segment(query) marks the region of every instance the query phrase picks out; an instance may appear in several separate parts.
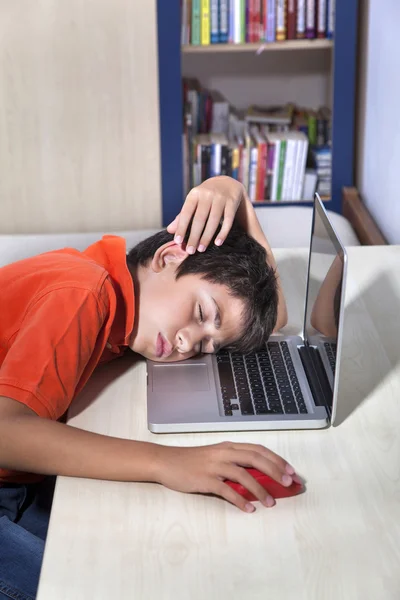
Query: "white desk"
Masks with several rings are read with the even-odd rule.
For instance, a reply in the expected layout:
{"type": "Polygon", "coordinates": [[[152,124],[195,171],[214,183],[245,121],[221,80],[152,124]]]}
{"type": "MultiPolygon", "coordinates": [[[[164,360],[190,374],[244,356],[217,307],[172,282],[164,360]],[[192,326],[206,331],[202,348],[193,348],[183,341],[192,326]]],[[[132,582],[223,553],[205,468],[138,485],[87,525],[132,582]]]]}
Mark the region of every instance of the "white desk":
{"type": "MultiPolygon", "coordinates": [[[[218,498],[181,494],[154,484],[107,482],[58,477],[39,590],[38,600],[126,600],[205,600],[264,600],[269,597],[275,600],[399,600],[400,591],[400,247],[350,248],[345,331],[339,402],[340,426],[318,431],[260,432],[253,433],[173,435],[157,436],[147,431],[145,396],[145,363],[122,359],[98,371],[71,411],[70,425],[105,434],[181,446],[214,443],[225,439],[263,443],[289,460],[307,480],[307,492],[299,497],[278,501],[272,510],[258,505],[257,512],[248,516],[218,498]]],[[[307,251],[289,249],[276,251],[288,303],[290,331],[296,332],[301,326],[307,251]]]]}

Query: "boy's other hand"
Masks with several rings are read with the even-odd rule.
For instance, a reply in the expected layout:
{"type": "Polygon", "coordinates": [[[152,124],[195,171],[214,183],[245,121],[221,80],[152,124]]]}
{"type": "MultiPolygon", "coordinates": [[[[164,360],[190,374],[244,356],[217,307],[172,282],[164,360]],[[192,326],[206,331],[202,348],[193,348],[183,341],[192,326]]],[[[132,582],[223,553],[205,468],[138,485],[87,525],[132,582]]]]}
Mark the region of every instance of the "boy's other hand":
{"type": "Polygon", "coordinates": [[[275,501],[257,481],[246,471],[245,467],[254,468],[268,475],[286,487],[290,486],[293,480],[298,481],[295,471],[284,459],[261,445],[238,443],[224,442],[219,444],[197,447],[177,447],[159,446],[156,452],[155,473],[153,480],[171,489],[188,493],[209,493],[218,495],[236,506],[244,512],[251,512],[255,510],[254,506],[227,485],[223,480],[229,480],[240,483],[267,507],[273,506],[275,501]]]}
{"type": "Polygon", "coordinates": [[[205,251],[219,227],[222,219],[222,226],[215,241],[215,245],[221,245],[225,240],[233,224],[237,210],[246,196],[243,185],[233,178],[226,176],[219,176],[208,179],[190,191],[183,205],[182,209],[173,222],[168,225],[167,231],[175,236],[175,240],[179,245],[184,239],[190,223],[193,217],[189,238],[186,247],[188,254],[194,254],[196,250],[201,252],[205,251]]]}

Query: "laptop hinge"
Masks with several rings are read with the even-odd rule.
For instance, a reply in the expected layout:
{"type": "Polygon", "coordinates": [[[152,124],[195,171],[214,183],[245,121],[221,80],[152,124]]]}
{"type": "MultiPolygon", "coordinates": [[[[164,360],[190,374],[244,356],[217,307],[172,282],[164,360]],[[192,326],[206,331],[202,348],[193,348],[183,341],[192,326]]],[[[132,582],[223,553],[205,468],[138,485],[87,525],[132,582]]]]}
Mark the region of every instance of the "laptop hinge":
{"type": "Polygon", "coordinates": [[[316,406],[325,406],[329,416],[331,416],[332,396],[332,392],[318,349],[312,346],[305,345],[298,347],[299,354],[302,362],[313,397],[316,406]]]}

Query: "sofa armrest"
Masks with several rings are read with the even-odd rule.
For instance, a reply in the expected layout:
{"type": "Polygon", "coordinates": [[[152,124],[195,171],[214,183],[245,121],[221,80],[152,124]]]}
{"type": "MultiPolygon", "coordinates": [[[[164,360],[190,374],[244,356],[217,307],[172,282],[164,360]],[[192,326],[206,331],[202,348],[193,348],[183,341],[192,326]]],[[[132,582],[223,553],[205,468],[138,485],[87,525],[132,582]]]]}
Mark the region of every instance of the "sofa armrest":
{"type": "Polygon", "coordinates": [[[376,224],[368,210],[362,202],[357,189],[354,187],[343,187],[343,215],[351,224],[359,240],[362,245],[386,245],[387,241],[376,224]]]}

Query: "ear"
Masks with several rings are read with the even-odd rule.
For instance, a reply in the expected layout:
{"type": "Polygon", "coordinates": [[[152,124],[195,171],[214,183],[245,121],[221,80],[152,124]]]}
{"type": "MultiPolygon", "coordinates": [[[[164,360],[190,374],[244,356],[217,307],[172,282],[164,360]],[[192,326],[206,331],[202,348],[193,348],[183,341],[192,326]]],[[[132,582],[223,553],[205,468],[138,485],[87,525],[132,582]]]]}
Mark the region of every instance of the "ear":
{"type": "Polygon", "coordinates": [[[150,265],[152,270],[157,273],[161,272],[168,264],[173,263],[177,266],[189,255],[186,251],[182,246],[183,245],[176,244],[173,240],[161,246],[157,250],[154,255],[150,265]]]}

